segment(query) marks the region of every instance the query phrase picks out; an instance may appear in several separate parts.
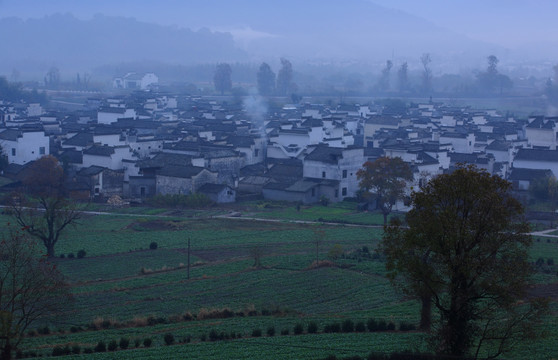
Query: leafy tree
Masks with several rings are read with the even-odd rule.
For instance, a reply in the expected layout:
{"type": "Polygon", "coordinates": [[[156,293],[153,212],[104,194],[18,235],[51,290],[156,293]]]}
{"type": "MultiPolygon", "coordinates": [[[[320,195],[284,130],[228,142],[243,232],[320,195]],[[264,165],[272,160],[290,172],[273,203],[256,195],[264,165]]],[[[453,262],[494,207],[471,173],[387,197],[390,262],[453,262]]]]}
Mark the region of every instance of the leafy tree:
{"type": "Polygon", "coordinates": [[[215,89],[223,95],[225,91],[230,91],[232,88],[232,80],[231,78],[232,70],[229,64],[225,63],[221,63],[217,65],[215,72],[213,80],[215,89]]]}
{"type": "Polygon", "coordinates": [[[292,89],[293,85],[292,83],[293,71],[291,62],[286,59],[281,58],[281,68],[278,73],[277,78],[277,90],[279,95],[285,96],[292,89]]]}
{"type": "Polygon", "coordinates": [[[403,93],[403,92],[407,91],[409,86],[408,81],[408,63],[404,62],[400,67],[398,71],[398,79],[399,91],[403,93]]]}
{"type": "Polygon", "coordinates": [[[419,297],[429,294],[440,316],[435,322],[431,340],[437,352],[457,356],[469,355],[473,353],[477,358],[481,349],[489,353],[489,358],[496,357],[505,352],[519,340],[533,334],[534,326],[545,311],[546,303],[540,299],[525,300],[532,268],[528,260],[528,249],[532,241],[528,233],[529,227],[522,217],[523,209],[520,203],[510,195],[511,184],[498,176],[492,176],[472,165],[460,167],[451,174],[439,175],[411,196],[413,208],[406,216],[407,228],[396,222],[385,228],[385,234],[380,247],[386,258],[386,266],[390,278],[410,294],[419,297]]]}
{"type": "Polygon", "coordinates": [[[553,227],[556,211],[558,208],[558,181],[555,176],[551,175],[538,179],[530,183],[529,189],[530,193],[536,198],[542,200],[548,200],[551,206],[551,222],[550,226],[553,227]]]}
{"type": "Polygon", "coordinates": [[[384,219],[384,224],[387,224],[387,216],[391,213],[393,205],[404,196],[404,192],[408,181],[413,180],[413,175],[409,166],[399,157],[392,158],[388,157],[381,157],[372,162],[368,161],[364,163],[363,168],[357,171],[357,178],[359,181],[360,190],[365,193],[367,197],[374,197],[377,203],[377,207],[381,209],[384,219]]]}
{"type": "Polygon", "coordinates": [[[491,55],[487,57],[488,66],[485,72],[481,72],[477,75],[477,79],[482,90],[488,92],[493,92],[498,90],[501,95],[505,89],[513,88],[513,83],[509,77],[498,72],[497,66],[499,62],[498,57],[491,55]]]}
{"type": "Polygon", "coordinates": [[[30,165],[23,177],[23,191],[19,193],[18,200],[12,202],[11,209],[14,217],[18,224],[30,235],[42,241],[46,249],[48,258],[55,256],[54,246],[67,226],[75,224],[80,217],[80,213],[74,204],[65,197],[63,184],[64,178],[63,170],[55,157],[49,155],[38,159],[30,165]],[[25,197],[27,193],[30,198],[25,197]]]}
{"type": "Polygon", "coordinates": [[[388,91],[390,88],[390,72],[393,66],[393,62],[391,60],[387,60],[384,68],[381,73],[381,75],[378,86],[381,92],[382,91],[388,91]]]}
{"type": "Polygon", "coordinates": [[[264,62],[260,67],[257,74],[257,84],[260,95],[267,96],[272,95],[275,89],[275,79],[276,77],[274,72],[273,72],[268,64],[264,62]]]}
{"type": "Polygon", "coordinates": [[[10,228],[0,243],[0,287],[1,291],[0,312],[0,359],[11,359],[12,352],[16,350],[29,326],[33,324],[39,318],[63,309],[70,301],[70,292],[61,274],[54,265],[50,263],[43,257],[39,257],[36,247],[36,242],[31,240],[21,231],[10,228]]]}
{"type": "Polygon", "coordinates": [[[432,71],[430,67],[431,59],[431,57],[429,53],[424,53],[421,57],[420,59],[423,66],[422,83],[422,87],[425,92],[430,92],[432,89],[432,71]]]}

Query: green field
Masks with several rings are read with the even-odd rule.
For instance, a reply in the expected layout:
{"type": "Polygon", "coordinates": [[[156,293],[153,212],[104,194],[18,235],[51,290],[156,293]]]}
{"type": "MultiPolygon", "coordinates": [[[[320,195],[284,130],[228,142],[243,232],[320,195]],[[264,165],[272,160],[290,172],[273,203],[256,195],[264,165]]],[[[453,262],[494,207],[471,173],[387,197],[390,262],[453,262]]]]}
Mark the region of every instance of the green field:
{"type": "MultiPolygon", "coordinates": [[[[419,332],[384,331],[376,332],[324,333],[326,325],[349,320],[366,324],[369,318],[386,320],[398,326],[401,322],[417,324],[419,305],[394,289],[385,277],[384,263],[374,250],[382,235],[382,228],[348,224],[377,224],[382,222],[381,214],[358,213],[346,204],[330,207],[305,207],[298,210],[290,205],[271,209],[256,205],[242,209],[242,217],[268,218],[281,221],[257,221],[246,219],[211,218],[226,211],[217,210],[182,213],[134,209],[136,216],[104,215],[85,215],[78,226],[69,230],[56,246],[57,253],[65,256],[54,260],[71,285],[74,301],[71,307],[37,324],[38,329],[48,326],[51,333],[25,337],[23,351],[49,356],[56,346],[78,346],[80,350],[91,349],[101,340],[107,343],[125,337],[131,340],[130,349],[113,352],[73,355],[68,358],[116,359],[121,358],[148,359],[170,358],[237,359],[320,359],[332,354],[339,356],[365,356],[369,353],[425,349],[424,335],[419,332]],[[184,318],[184,314],[202,314],[227,308],[234,316],[200,319],[184,318]],[[253,252],[257,247],[261,253],[261,267],[254,268],[253,252]],[[166,346],[162,337],[171,332],[176,340],[176,345],[166,346]],[[208,337],[211,330],[218,334],[227,334],[222,340],[211,341],[208,337]],[[342,249],[343,255],[338,258],[328,258],[333,247],[342,249]],[[68,258],[81,249],[88,253],[84,259],[68,258]],[[319,224],[291,223],[290,219],[311,221],[320,219],[319,224]],[[317,325],[317,334],[308,334],[307,327],[311,322],[317,325]],[[152,346],[146,349],[141,342],[147,337],[153,340],[152,346]],[[303,335],[294,335],[294,326],[303,325],[303,335]],[[191,245],[190,258],[191,267],[188,279],[188,239],[191,245]],[[320,267],[312,267],[316,258],[327,261],[320,267]],[[347,225],[322,223],[341,219],[347,225]],[[148,250],[151,242],[157,242],[157,250],[148,250]],[[261,330],[262,337],[252,336],[255,329],[261,330]],[[266,334],[270,327],[275,329],[274,337],[266,334]],[[134,345],[136,339],[141,343],[137,349],[134,345]],[[155,213],[171,216],[149,216],[155,213]],[[280,335],[287,328],[290,334],[280,335]]],[[[549,337],[521,345],[509,358],[547,359],[558,354],[558,336],[554,312],[548,320],[549,337]]],[[[558,259],[558,243],[541,238],[533,244],[532,257],[534,261],[540,257],[558,259]]],[[[535,279],[542,284],[556,284],[556,273],[540,274],[535,279]]],[[[4,215],[0,220],[6,224],[10,219],[4,215]]]]}

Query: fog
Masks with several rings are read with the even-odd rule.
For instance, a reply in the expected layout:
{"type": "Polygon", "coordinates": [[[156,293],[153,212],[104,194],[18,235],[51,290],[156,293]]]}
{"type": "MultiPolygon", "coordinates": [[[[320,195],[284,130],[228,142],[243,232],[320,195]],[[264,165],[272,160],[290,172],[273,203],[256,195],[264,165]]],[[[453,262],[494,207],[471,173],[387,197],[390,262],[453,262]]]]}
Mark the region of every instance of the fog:
{"type": "Polygon", "coordinates": [[[332,66],[360,72],[378,72],[387,58],[397,63],[407,62],[411,71],[420,69],[420,57],[424,52],[432,55],[434,73],[467,73],[485,66],[487,56],[493,54],[499,57],[502,71],[513,71],[521,68],[528,75],[542,76],[551,74],[552,66],[558,56],[558,22],[554,21],[558,2],[547,0],[528,1],[434,0],[423,1],[407,0],[283,0],[236,0],[162,0],[158,1],[106,0],[1,0],[0,5],[0,41],[10,50],[0,61],[0,74],[8,75],[15,69],[24,76],[28,74],[38,77],[53,66],[60,67],[62,74],[83,71],[90,72],[99,67],[129,62],[154,62],[179,65],[225,62],[254,64],[263,61],[276,61],[280,57],[287,57],[299,66],[332,66]]]}

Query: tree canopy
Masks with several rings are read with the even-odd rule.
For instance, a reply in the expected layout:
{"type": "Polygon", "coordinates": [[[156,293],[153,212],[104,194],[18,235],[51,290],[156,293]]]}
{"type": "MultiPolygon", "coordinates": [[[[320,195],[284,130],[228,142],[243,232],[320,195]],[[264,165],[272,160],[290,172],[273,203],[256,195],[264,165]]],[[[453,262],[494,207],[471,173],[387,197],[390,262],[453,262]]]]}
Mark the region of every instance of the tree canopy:
{"type": "Polygon", "coordinates": [[[278,94],[283,96],[287,94],[292,88],[292,83],[293,71],[291,62],[287,59],[281,58],[281,68],[278,73],[277,78],[277,88],[278,94]]]}
{"type": "Polygon", "coordinates": [[[23,232],[16,230],[9,226],[0,243],[0,287],[1,291],[0,312],[0,359],[10,359],[13,351],[16,350],[29,326],[41,317],[63,309],[71,299],[69,289],[60,273],[53,264],[49,263],[44,257],[40,257],[36,249],[36,243],[28,238],[23,232]]]}
{"type": "Polygon", "coordinates": [[[377,203],[378,208],[380,208],[384,217],[384,224],[387,224],[387,218],[397,200],[402,198],[408,181],[413,180],[413,175],[409,166],[399,157],[392,158],[388,157],[381,157],[372,162],[368,161],[357,172],[357,177],[359,181],[360,190],[368,197],[374,197],[377,203]]]}
{"type": "Polygon", "coordinates": [[[232,70],[229,64],[225,63],[221,63],[217,65],[215,72],[213,80],[215,89],[223,95],[225,91],[230,91],[232,88],[232,81],[231,77],[232,73],[232,70]]]}
{"type": "Polygon", "coordinates": [[[11,210],[18,224],[22,226],[27,233],[42,241],[47,251],[48,257],[53,257],[55,253],[54,247],[67,226],[75,224],[80,217],[80,213],[72,202],[66,198],[63,185],[64,179],[64,172],[57,159],[49,155],[41,158],[32,163],[25,173],[22,181],[23,187],[18,197],[19,201],[14,201],[11,205],[11,210]]]}
{"type": "Polygon", "coordinates": [[[267,96],[272,95],[275,90],[275,84],[276,78],[275,74],[271,69],[271,68],[268,64],[264,62],[259,68],[257,75],[257,84],[260,95],[267,96]]]}
{"type": "Polygon", "coordinates": [[[386,255],[386,265],[390,278],[408,293],[421,298],[430,298],[440,317],[434,321],[432,344],[437,352],[458,356],[478,354],[481,348],[492,352],[488,357],[495,357],[503,353],[519,339],[526,337],[531,327],[543,312],[545,304],[538,300],[527,300],[526,293],[532,271],[527,252],[532,240],[528,233],[529,227],[522,217],[523,211],[522,204],[510,195],[511,184],[498,176],[493,176],[473,166],[462,166],[452,173],[436,176],[418,192],[411,194],[412,208],[406,216],[407,228],[396,222],[387,226],[380,250],[386,255]],[[524,300],[529,303],[520,304],[524,300]]]}

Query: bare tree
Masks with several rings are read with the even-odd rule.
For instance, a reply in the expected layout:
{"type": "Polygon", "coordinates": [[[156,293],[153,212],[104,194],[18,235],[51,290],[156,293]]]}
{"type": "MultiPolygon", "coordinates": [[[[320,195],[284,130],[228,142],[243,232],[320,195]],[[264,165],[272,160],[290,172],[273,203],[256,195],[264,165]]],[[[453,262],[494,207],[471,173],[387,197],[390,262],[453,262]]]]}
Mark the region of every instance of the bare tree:
{"type": "Polygon", "coordinates": [[[23,232],[10,229],[0,243],[0,359],[11,359],[12,352],[16,350],[29,326],[35,322],[38,318],[58,312],[68,305],[71,299],[69,289],[60,273],[53,264],[49,263],[44,257],[39,257],[36,247],[36,242],[28,238],[23,232]]]}
{"type": "Polygon", "coordinates": [[[431,57],[429,53],[424,53],[421,57],[420,59],[423,66],[423,70],[422,85],[424,91],[427,92],[431,91],[432,85],[432,71],[430,67],[431,59],[431,57]]]}
{"type": "Polygon", "coordinates": [[[55,157],[49,155],[41,158],[30,165],[23,179],[23,189],[14,198],[11,204],[11,209],[17,223],[30,235],[42,241],[47,251],[47,257],[55,257],[55,252],[54,248],[64,230],[70,225],[76,224],[81,215],[74,203],[65,197],[63,185],[64,176],[62,168],[55,157]]]}

